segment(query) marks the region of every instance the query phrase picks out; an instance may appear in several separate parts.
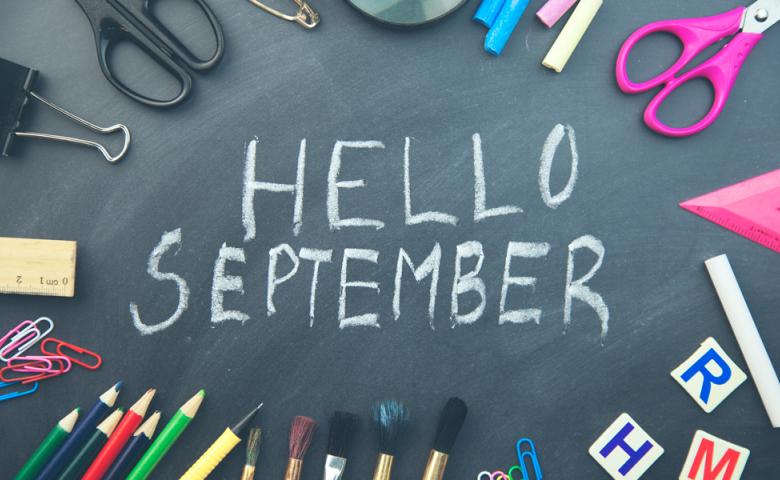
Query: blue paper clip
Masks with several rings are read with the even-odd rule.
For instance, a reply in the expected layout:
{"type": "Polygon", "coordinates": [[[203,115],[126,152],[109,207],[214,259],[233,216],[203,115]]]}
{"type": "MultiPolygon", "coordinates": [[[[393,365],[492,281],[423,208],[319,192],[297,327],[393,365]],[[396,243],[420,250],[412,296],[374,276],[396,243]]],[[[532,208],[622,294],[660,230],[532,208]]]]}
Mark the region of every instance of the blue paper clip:
{"type": "Polygon", "coordinates": [[[542,480],[542,473],[536,452],[534,444],[530,439],[524,438],[517,441],[516,446],[518,460],[518,464],[524,480],[542,480]],[[534,472],[535,476],[531,477],[527,469],[526,462],[526,458],[530,459],[534,472]],[[528,446],[528,450],[523,450],[522,447],[524,444],[528,446]]]}
{"type": "MultiPolygon", "coordinates": [[[[5,394],[0,395],[0,401],[9,400],[15,398],[32,394],[36,392],[40,383],[36,382],[27,390],[17,391],[5,394]]],[[[19,384],[19,382],[12,382],[8,383],[4,382],[0,382],[0,390],[9,387],[19,384]]]]}

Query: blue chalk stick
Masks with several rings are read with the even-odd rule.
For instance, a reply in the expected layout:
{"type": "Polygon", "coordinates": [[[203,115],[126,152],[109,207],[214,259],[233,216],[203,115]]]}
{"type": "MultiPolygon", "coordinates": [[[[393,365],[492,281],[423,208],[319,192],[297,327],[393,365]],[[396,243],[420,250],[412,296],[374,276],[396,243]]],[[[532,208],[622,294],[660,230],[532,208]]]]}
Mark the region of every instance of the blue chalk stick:
{"type": "Polygon", "coordinates": [[[486,36],[484,48],[489,53],[497,56],[501,53],[521,18],[528,5],[530,0],[506,0],[494,22],[490,28],[486,36]]]}
{"type": "Polygon", "coordinates": [[[493,25],[502,7],[506,2],[506,0],[483,0],[473,17],[473,20],[489,28],[493,25]]]}

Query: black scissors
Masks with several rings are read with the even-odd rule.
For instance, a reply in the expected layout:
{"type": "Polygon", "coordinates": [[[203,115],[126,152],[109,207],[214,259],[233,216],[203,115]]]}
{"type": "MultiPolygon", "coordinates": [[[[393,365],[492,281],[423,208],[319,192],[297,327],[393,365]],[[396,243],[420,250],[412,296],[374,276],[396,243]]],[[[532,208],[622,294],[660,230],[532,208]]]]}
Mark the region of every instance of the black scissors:
{"type": "Polygon", "coordinates": [[[213,68],[220,60],[224,51],[224,36],[221,26],[213,12],[203,0],[193,0],[207,17],[216,38],[216,50],[212,57],[205,60],[197,58],[186,46],[152,15],[150,8],[150,0],[75,0],[87,16],[94,32],[97,46],[99,65],[105,76],[113,86],[129,97],[148,106],[159,107],[169,107],[179,104],[189,96],[192,86],[192,78],[185,66],[197,71],[204,71],[213,68]],[[170,99],[155,99],[135,91],[125,84],[112,73],[110,58],[112,48],[122,41],[130,41],[140,48],[152,59],[178,79],[181,89],[175,97],[170,99]]]}

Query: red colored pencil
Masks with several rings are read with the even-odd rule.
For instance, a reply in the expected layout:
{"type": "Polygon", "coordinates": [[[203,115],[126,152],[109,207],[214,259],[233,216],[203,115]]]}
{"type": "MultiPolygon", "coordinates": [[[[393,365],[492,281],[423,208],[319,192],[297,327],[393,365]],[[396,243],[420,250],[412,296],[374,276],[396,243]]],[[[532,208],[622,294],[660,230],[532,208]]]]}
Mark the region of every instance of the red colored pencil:
{"type": "Polygon", "coordinates": [[[149,389],[128,411],[122,419],[83,477],[82,480],[100,480],[104,476],[127,442],[140,425],[155,394],[155,389],[149,389]]]}

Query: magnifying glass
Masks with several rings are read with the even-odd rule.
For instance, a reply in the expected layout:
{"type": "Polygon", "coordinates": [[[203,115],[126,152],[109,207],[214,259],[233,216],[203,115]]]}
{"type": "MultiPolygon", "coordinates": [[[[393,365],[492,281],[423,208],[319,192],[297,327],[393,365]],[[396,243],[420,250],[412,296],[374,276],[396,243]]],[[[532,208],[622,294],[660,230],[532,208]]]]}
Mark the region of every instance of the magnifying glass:
{"type": "Polygon", "coordinates": [[[366,15],[380,22],[394,26],[407,27],[414,27],[436,21],[452,13],[465,4],[469,0],[347,0],[352,6],[366,15]]]}

